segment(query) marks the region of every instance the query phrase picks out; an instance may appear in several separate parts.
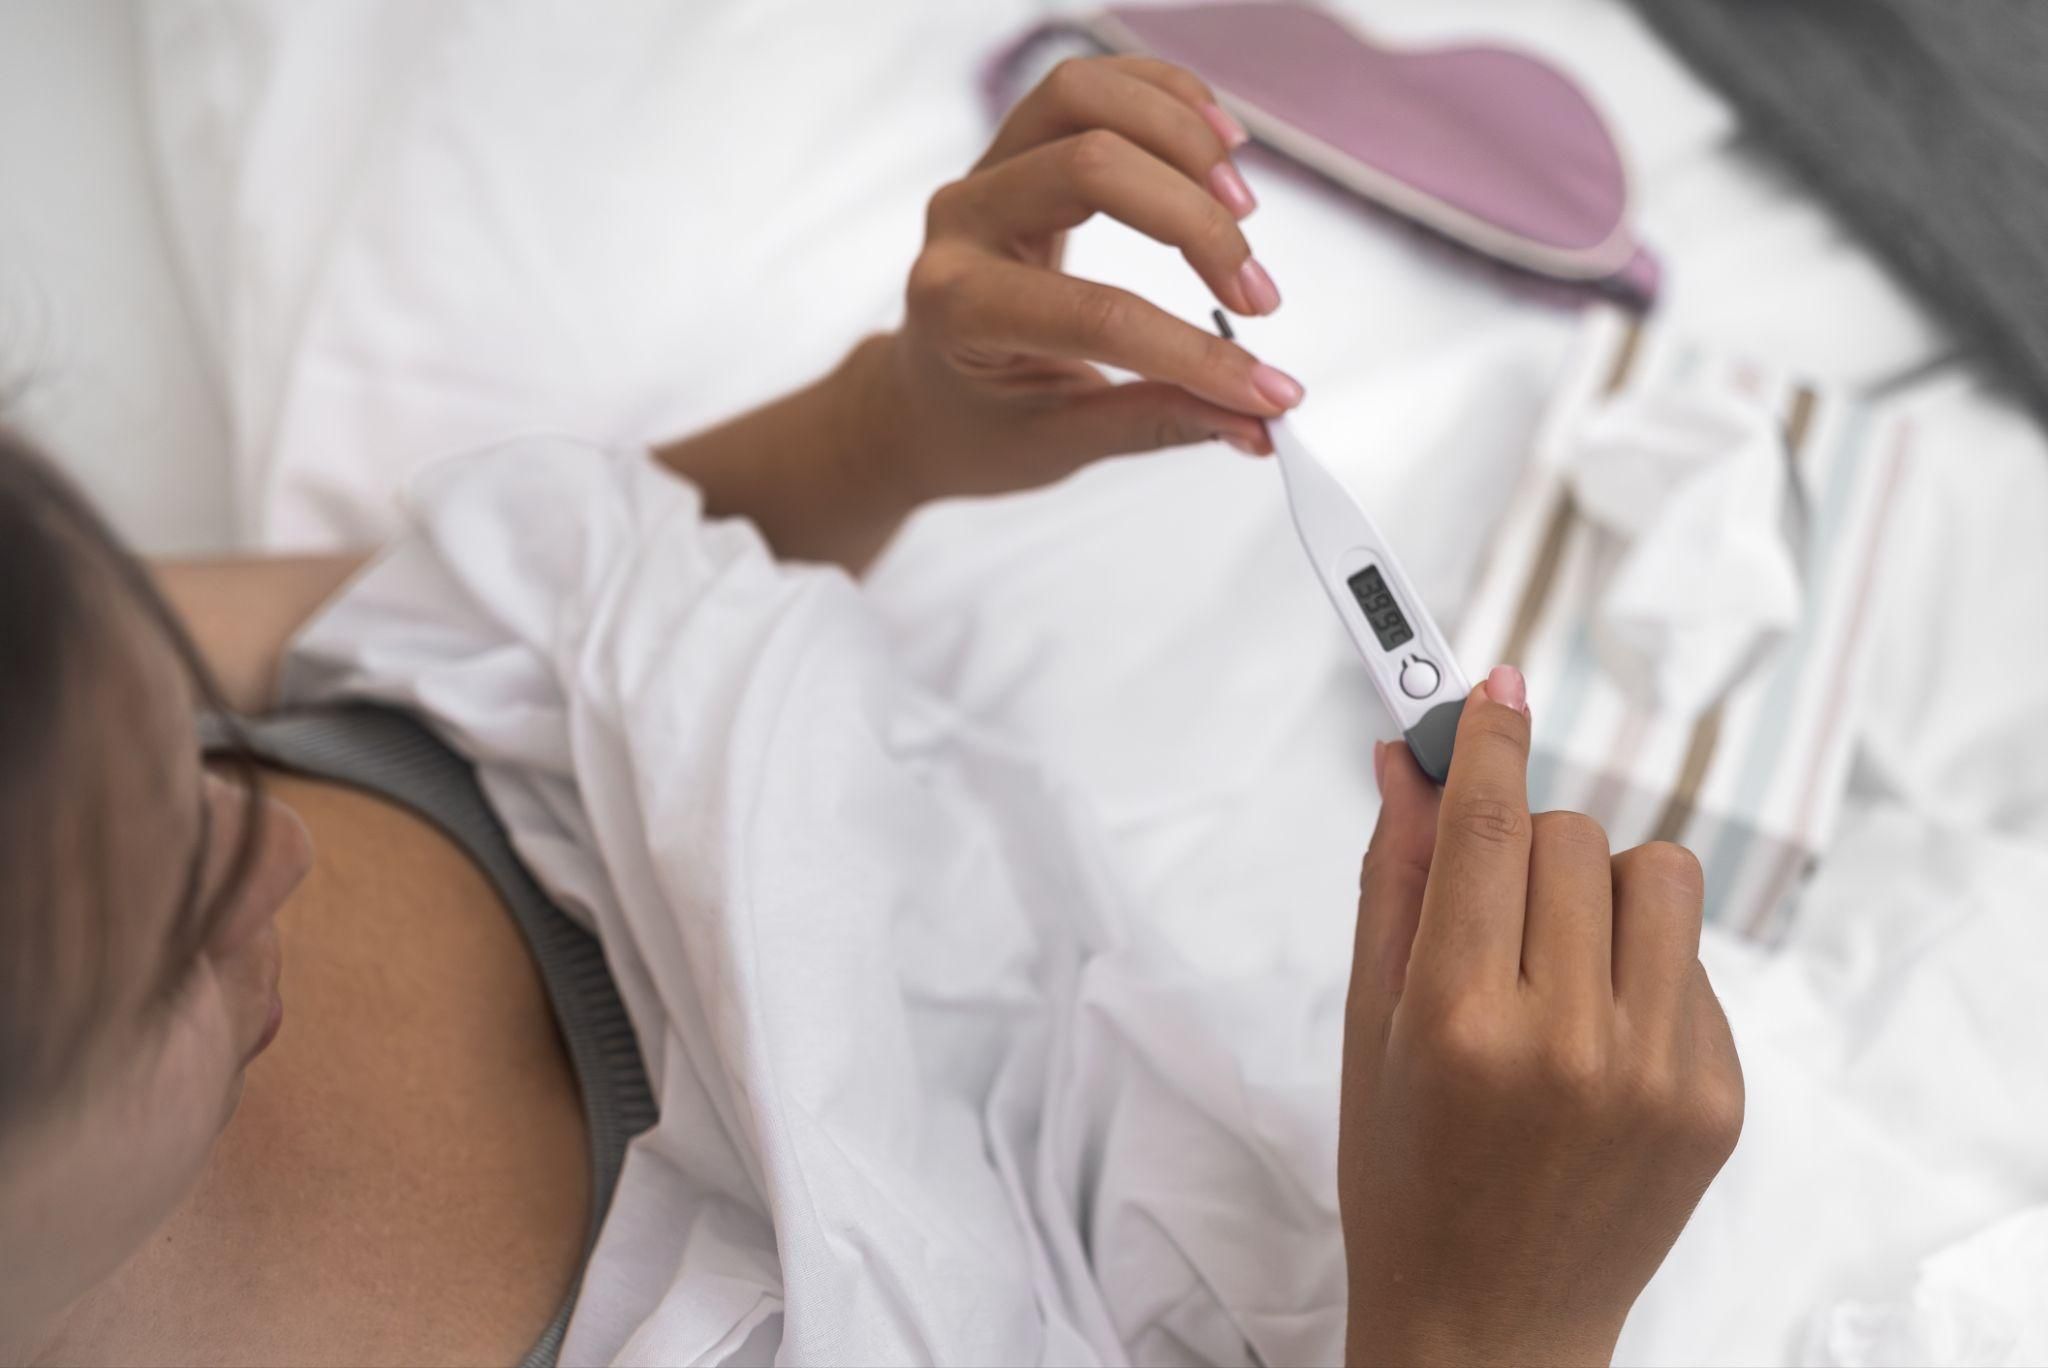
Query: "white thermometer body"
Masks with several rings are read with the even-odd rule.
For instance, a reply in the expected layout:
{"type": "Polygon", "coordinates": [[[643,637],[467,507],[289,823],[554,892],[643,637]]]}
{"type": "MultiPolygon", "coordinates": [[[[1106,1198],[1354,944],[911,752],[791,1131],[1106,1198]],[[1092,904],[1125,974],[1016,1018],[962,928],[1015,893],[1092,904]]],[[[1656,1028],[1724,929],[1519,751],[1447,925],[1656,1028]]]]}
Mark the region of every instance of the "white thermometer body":
{"type": "Polygon", "coordinates": [[[1447,774],[1458,721],[1469,686],[1441,632],[1420,601],[1387,542],[1353,496],[1291,430],[1284,418],[1266,423],[1280,465],[1296,528],[1317,576],[1358,651],[1385,706],[1397,721],[1419,766],[1440,784],[1447,774]]]}

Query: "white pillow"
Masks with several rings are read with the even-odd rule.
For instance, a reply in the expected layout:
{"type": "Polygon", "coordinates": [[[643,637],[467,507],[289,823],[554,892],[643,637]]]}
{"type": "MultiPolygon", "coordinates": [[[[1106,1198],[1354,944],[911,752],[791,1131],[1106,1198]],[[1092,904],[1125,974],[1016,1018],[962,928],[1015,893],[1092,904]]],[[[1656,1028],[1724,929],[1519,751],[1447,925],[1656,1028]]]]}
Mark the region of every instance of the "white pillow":
{"type": "Polygon", "coordinates": [[[249,0],[171,0],[142,9],[142,53],[166,195],[201,323],[226,376],[242,534],[271,549],[331,547],[380,540],[394,528],[394,493],[423,461],[520,430],[558,429],[611,442],[661,439],[736,411],[826,369],[862,331],[890,323],[921,235],[923,200],[970,164],[988,136],[975,79],[985,55],[1037,12],[1029,0],[822,5],[796,0],[633,0],[592,8],[551,3],[278,5],[249,0]]]}

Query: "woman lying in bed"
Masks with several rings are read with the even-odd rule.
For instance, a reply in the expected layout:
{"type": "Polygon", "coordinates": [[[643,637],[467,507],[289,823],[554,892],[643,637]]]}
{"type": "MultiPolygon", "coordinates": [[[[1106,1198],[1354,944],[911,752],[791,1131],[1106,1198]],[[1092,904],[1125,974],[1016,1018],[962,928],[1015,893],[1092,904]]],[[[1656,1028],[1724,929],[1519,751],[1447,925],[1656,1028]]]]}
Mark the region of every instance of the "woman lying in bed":
{"type": "MultiPolygon", "coordinates": [[[[594,1065],[589,1042],[620,1022],[611,989],[571,984],[576,939],[520,872],[460,764],[399,721],[351,734],[253,731],[248,748],[203,765],[199,714],[266,707],[284,642],[354,568],[348,559],[166,568],[153,580],[47,466],[10,439],[0,451],[0,1354],[3,1361],[478,1362],[550,1357],[617,1172],[620,1118],[644,1103],[644,1082],[594,1065]],[[291,1029],[280,1035],[280,956],[293,961],[291,1029]]],[[[1613,855],[1589,818],[1526,812],[1528,712],[1519,675],[1497,669],[1467,703],[1450,782],[1439,795],[1398,745],[1375,754],[1385,804],[1364,863],[1344,1049],[1338,1185],[1351,1288],[1348,1355],[1354,1362],[1590,1362],[1608,1357],[1625,1315],[1734,1143],[1742,1084],[1725,1022],[1698,963],[1700,872],[1685,851],[1657,845],[1613,855]]],[[[1262,423],[1302,397],[1286,375],[1135,297],[1059,273],[1060,234],[1100,211],[1176,246],[1229,309],[1264,314],[1279,302],[1238,227],[1253,204],[1229,157],[1244,136],[1188,73],[1138,59],[1067,63],[1015,110],[974,172],[935,196],[901,332],[869,339],[813,388],[657,453],[717,514],[751,519],[780,556],[864,566],[920,501],[1045,484],[1098,457],[1221,437],[1253,454],[1267,450],[1262,423]],[[1110,386],[1090,363],[1128,368],[1144,379],[1110,386]]]]}

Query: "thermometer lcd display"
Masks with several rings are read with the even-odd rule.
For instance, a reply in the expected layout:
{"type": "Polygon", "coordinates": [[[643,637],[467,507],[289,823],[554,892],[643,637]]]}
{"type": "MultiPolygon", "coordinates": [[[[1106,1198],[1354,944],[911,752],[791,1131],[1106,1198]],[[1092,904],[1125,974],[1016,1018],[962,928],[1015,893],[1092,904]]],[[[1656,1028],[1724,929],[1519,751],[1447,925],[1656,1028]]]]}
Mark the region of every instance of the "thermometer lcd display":
{"type": "Polygon", "coordinates": [[[1383,649],[1390,651],[1413,639],[1413,630],[1387,587],[1377,566],[1370,565],[1349,578],[1347,583],[1383,649]]]}

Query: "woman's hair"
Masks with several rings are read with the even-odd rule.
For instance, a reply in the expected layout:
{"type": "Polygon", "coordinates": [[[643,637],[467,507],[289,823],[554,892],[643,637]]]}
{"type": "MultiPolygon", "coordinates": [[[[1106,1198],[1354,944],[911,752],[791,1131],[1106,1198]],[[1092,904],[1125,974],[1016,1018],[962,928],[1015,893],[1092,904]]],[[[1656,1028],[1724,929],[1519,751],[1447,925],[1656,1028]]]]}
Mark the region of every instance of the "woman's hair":
{"type": "MultiPolygon", "coordinates": [[[[227,874],[211,898],[201,897],[202,860],[183,871],[185,892],[161,937],[145,924],[103,859],[126,818],[113,799],[138,787],[118,776],[124,766],[141,772],[139,750],[165,740],[137,734],[150,714],[137,708],[141,657],[124,636],[137,624],[161,637],[182,669],[198,707],[230,717],[205,662],[142,564],[120,544],[80,492],[17,434],[0,424],[0,1139],[4,1139],[32,1106],[59,1094],[73,1081],[108,1023],[108,982],[117,965],[138,954],[151,976],[145,987],[154,999],[169,998],[197,954],[222,900],[233,896],[258,847],[261,804],[252,802],[227,874]]],[[[256,797],[256,770],[245,750],[233,746],[226,752],[251,800],[256,797]]]]}

